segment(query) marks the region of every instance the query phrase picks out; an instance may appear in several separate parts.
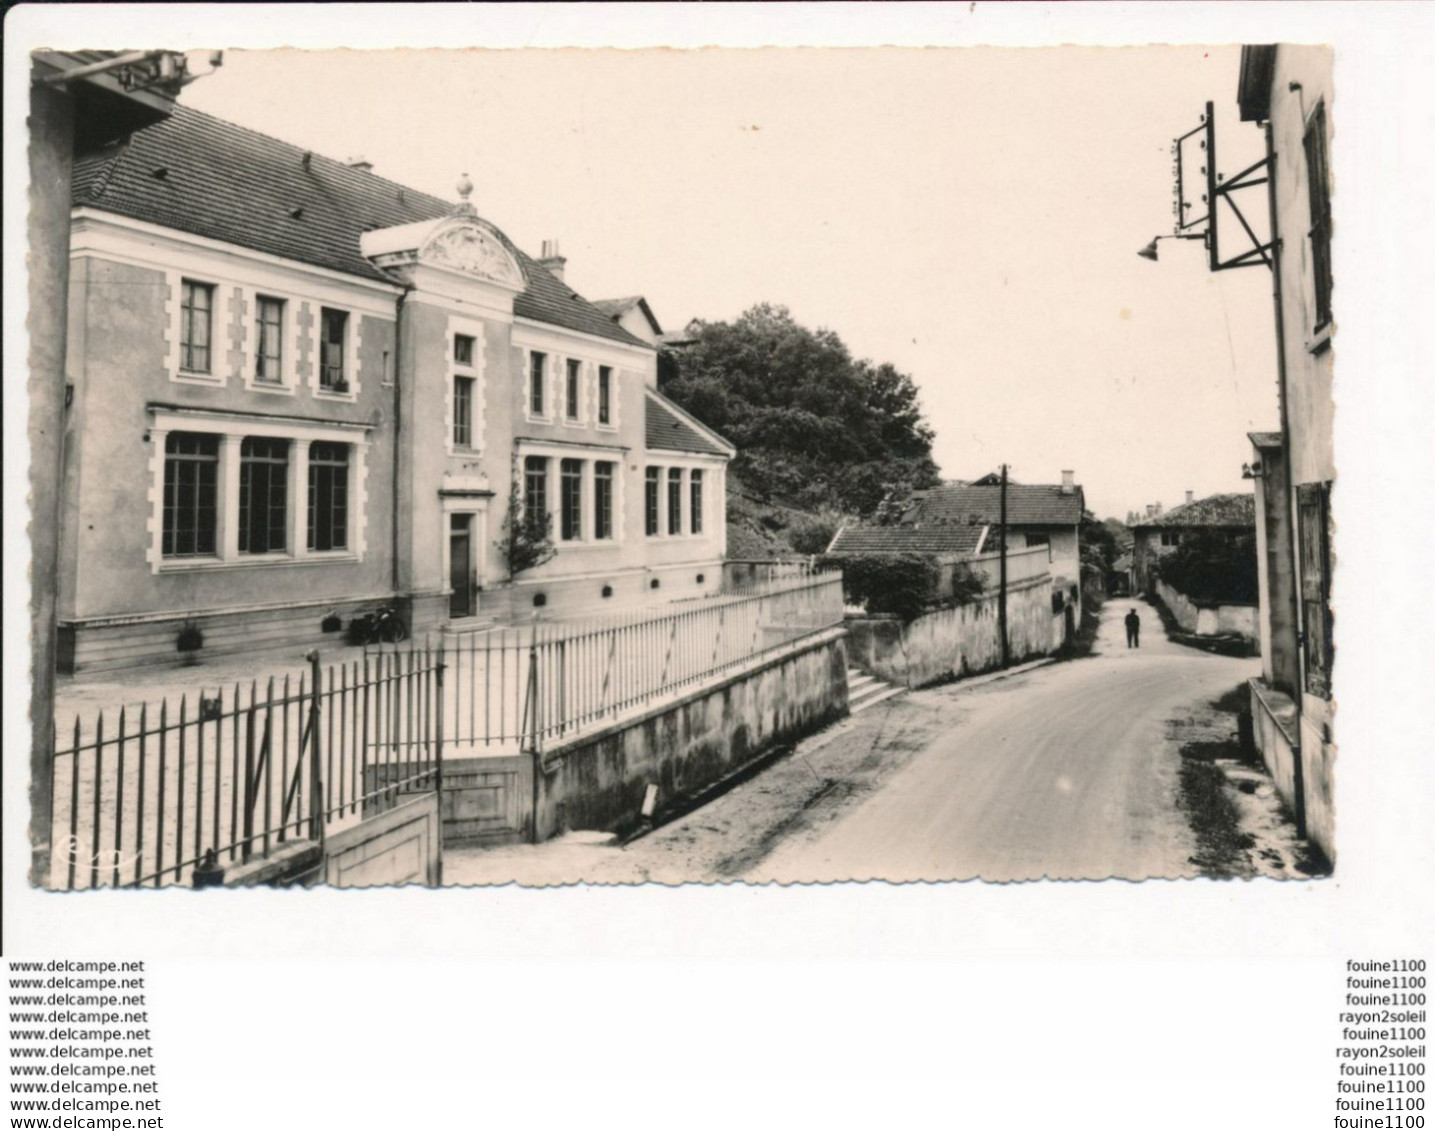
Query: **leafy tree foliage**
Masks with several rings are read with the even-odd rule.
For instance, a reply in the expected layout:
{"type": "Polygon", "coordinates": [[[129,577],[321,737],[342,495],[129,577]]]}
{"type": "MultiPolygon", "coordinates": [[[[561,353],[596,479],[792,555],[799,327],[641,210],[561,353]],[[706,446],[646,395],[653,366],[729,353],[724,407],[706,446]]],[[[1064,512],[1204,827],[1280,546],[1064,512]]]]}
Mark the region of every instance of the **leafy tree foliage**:
{"type": "Polygon", "coordinates": [[[1206,530],[1183,536],[1180,545],[1153,567],[1158,577],[1194,602],[1254,602],[1258,600],[1258,581],[1255,533],[1239,533],[1206,530]]]}
{"type": "Polygon", "coordinates": [[[494,543],[503,555],[508,568],[510,579],[520,573],[546,563],[556,555],[556,548],[552,539],[552,516],[546,512],[527,513],[524,503],[516,458],[512,470],[509,496],[499,539],[494,543]]]}
{"type": "Polygon", "coordinates": [[[701,323],[691,346],[665,352],[658,369],[661,391],[732,441],[739,451],[732,468],[753,491],[815,510],[823,507],[870,518],[889,493],[936,485],[939,476],[931,457],[932,430],[923,417],[915,383],[891,365],[855,359],[840,338],[828,329],[811,330],[796,323],[785,307],[760,303],[732,322],[701,323]]]}

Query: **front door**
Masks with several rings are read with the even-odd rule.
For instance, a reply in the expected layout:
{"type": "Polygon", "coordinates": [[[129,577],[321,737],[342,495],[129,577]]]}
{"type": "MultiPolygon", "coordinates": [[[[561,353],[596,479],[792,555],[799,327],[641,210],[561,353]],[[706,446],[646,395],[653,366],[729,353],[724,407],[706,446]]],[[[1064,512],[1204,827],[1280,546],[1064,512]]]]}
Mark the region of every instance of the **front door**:
{"type": "Polygon", "coordinates": [[[472,514],[452,514],[450,518],[449,551],[451,596],[450,601],[450,618],[467,617],[473,615],[473,573],[471,553],[471,536],[472,514]]]}

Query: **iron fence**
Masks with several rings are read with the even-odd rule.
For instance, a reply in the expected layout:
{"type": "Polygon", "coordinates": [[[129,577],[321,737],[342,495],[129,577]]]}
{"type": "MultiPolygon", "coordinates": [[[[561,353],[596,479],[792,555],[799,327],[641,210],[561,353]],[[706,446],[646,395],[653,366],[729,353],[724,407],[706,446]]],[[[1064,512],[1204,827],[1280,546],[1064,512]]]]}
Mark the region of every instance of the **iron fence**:
{"type": "Polygon", "coordinates": [[[326,834],[393,804],[401,794],[438,786],[443,738],[443,657],[440,651],[415,646],[322,667],[314,660],[309,671],[143,706],[96,713],[88,722],[78,717],[58,740],[52,763],[54,794],[51,886],[59,889],[154,886],[191,882],[196,865],[244,863],[296,838],[322,841],[326,834]]]}
{"type": "Polygon", "coordinates": [[[51,886],[61,889],[152,886],[191,882],[197,865],[245,863],[297,838],[313,841],[396,803],[403,794],[441,787],[444,751],[462,756],[530,752],[614,720],[726,673],[810,633],[842,623],[841,574],[797,575],[730,594],[601,617],[549,622],[398,648],[368,649],[351,661],[323,666],[313,657],[308,671],[116,711],[101,710],[58,731],[53,767],[54,802],[51,886]]]}

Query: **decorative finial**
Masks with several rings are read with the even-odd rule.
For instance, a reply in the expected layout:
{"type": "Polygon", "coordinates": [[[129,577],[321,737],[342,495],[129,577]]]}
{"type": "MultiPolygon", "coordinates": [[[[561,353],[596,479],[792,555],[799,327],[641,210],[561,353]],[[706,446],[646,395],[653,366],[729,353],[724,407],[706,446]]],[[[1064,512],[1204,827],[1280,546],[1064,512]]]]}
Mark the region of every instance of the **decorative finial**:
{"type": "Polygon", "coordinates": [[[464,215],[475,215],[475,210],[469,199],[474,187],[473,183],[467,173],[462,173],[457,183],[456,188],[461,199],[455,210],[455,214],[464,215]]]}

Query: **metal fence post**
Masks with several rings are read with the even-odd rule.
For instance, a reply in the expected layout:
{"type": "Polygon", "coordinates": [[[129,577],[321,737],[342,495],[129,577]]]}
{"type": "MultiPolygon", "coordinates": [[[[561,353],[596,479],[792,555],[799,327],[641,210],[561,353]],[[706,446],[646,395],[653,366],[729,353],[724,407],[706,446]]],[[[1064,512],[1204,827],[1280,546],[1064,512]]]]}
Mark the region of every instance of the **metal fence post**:
{"type": "Polygon", "coordinates": [[[325,803],[320,736],[321,731],[320,668],[319,652],[312,649],[306,656],[311,669],[310,748],[311,757],[310,838],[322,846],[324,842],[325,803]]]}
{"type": "Polygon", "coordinates": [[[437,806],[437,820],[436,843],[437,850],[436,887],[443,884],[443,827],[444,823],[443,762],[445,696],[445,653],[441,644],[435,671],[437,698],[437,714],[435,760],[435,790],[437,806]]]}

